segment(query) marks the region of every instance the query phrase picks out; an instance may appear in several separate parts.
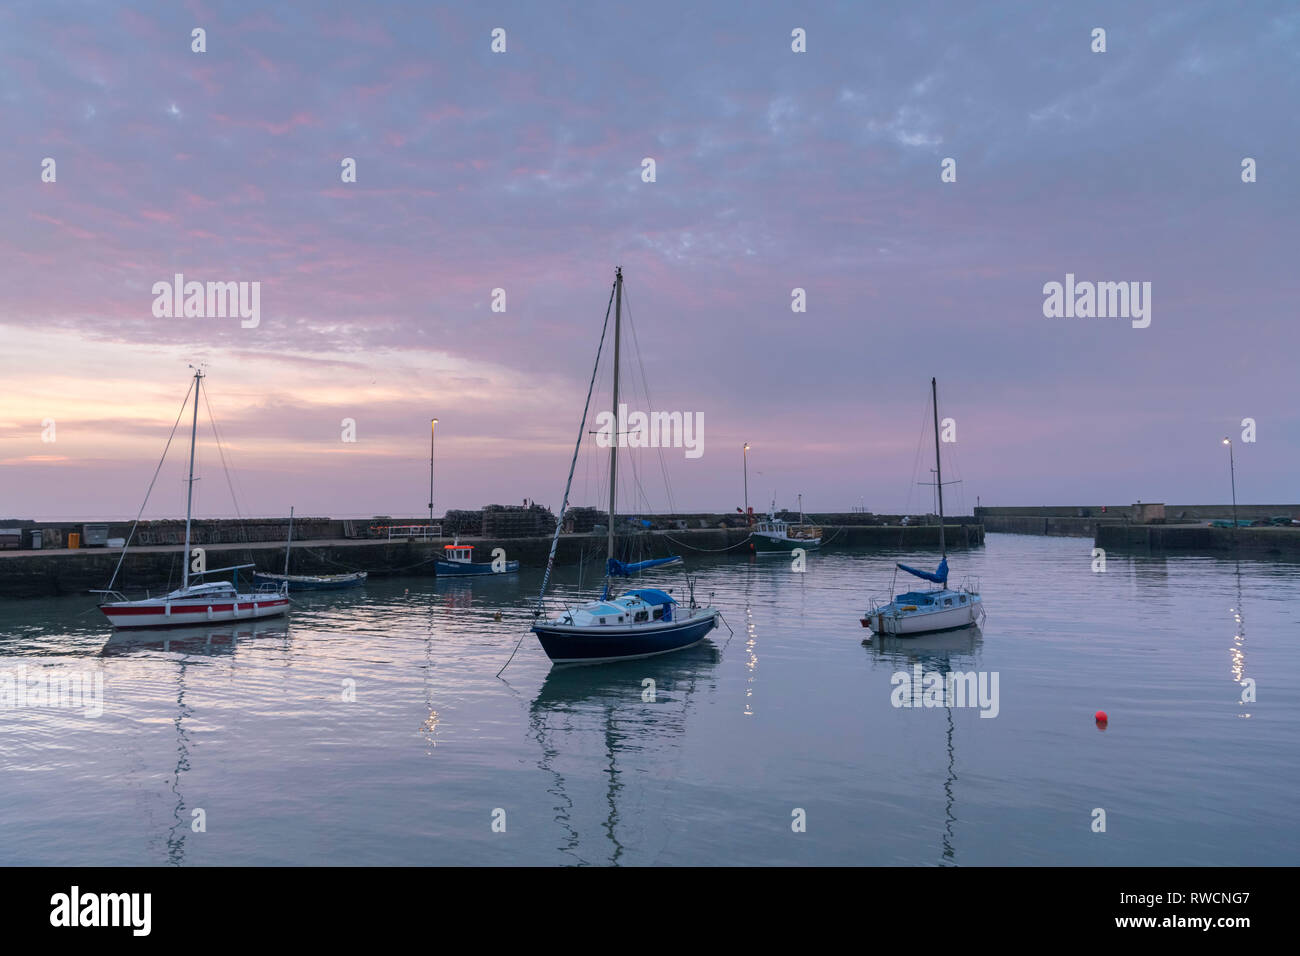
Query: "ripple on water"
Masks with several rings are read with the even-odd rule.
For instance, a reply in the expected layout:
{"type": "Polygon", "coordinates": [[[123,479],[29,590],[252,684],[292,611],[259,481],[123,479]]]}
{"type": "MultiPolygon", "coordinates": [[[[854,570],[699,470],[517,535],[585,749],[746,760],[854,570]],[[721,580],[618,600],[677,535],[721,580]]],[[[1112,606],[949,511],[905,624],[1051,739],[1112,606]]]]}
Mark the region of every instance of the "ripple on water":
{"type": "MultiPolygon", "coordinates": [[[[697,595],[720,607],[729,625],[689,652],[605,667],[551,669],[530,635],[501,681],[494,677],[532,621],[537,573],[485,582],[371,579],[362,590],[301,598],[289,619],[137,637],[109,635],[84,597],[7,603],[0,672],[100,673],[105,691],[101,717],[68,708],[0,709],[0,759],[7,785],[0,862],[62,864],[402,863],[503,864],[1280,864],[1293,862],[1298,848],[1290,808],[1300,775],[1292,758],[1300,702],[1294,654],[1296,565],[1197,557],[1109,556],[1106,574],[1093,574],[1087,540],[990,535],[986,548],[952,555],[954,574],[980,577],[989,614],[984,629],[921,642],[869,640],[857,621],[869,595],[890,592],[894,560],[924,557],[876,552],[818,553],[799,575],[784,560],[733,557],[692,562],[697,595]],[[982,718],[978,709],[893,707],[894,674],[975,670],[999,675],[998,717],[982,718]],[[1258,680],[1258,701],[1240,703],[1244,678],[1258,680]],[[1107,833],[1090,832],[1095,807],[1108,810],[1107,833]],[[196,808],[207,814],[207,832],[190,830],[196,808]],[[1104,734],[1091,721],[1097,708],[1112,717],[1104,734]],[[505,811],[506,832],[491,829],[495,811],[505,811]],[[802,810],[807,832],[791,829],[802,810]]],[[[581,600],[575,571],[558,570],[554,600],[581,600]]],[[[684,594],[679,572],[654,579],[684,594]]]]}

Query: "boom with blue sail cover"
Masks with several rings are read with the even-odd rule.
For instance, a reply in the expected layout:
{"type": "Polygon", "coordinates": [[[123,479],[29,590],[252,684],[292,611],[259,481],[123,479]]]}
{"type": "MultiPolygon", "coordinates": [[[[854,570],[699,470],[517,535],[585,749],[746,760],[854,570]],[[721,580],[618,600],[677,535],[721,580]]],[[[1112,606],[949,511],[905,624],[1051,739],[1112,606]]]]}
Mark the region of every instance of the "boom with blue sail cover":
{"type": "Polygon", "coordinates": [[[948,577],[948,565],[945,557],[933,573],[913,568],[898,562],[897,567],[902,570],[917,577],[942,585],[946,585],[948,577]]]}
{"type": "Polygon", "coordinates": [[[682,563],[681,556],[669,556],[668,557],[651,559],[633,563],[625,563],[613,558],[608,558],[606,571],[609,576],[627,577],[646,569],[682,563]]]}

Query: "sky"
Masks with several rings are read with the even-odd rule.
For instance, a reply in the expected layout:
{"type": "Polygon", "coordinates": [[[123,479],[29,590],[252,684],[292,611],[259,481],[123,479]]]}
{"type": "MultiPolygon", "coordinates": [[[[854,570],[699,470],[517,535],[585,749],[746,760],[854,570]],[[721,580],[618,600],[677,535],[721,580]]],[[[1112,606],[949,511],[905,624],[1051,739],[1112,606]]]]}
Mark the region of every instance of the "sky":
{"type": "MultiPolygon", "coordinates": [[[[127,517],[137,513],[198,362],[234,477],[228,484],[202,408],[196,514],[427,514],[430,419],[436,417],[435,510],[532,500],[559,506],[616,265],[623,268],[637,347],[626,351],[650,408],[703,416],[703,455],[668,449],[639,470],[647,510],[731,510],[742,503],[747,441],[750,504],[900,512],[930,503],[928,461],[918,456],[932,375],[957,440],[943,447],[950,513],[984,505],[1226,502],[1230,485],[1223,436],[1232,435],[1240,502],[1300,501],[1296,400],[1300,229],[1300,7],[1292,3],[328,3],[183,2],[122,5],[17,1],[0,14],[0,517],[127,517]],[[1076,281],[1151,283],[1149,327],[1118,317],[1046,317],[1044,285],[1076,281]],[[260,282],[260,321],[247,329],[237,316],[155,316],[155,282],[260,282]],[[356,182],[343,182],[343,159],[356,160],[356,182]]],[[[186,434],[177,433],[146,514],[183,515],[186,434]]],[[[600,505],[602,457],[581,456],[574,503],[600,505]]],[[[594,401],[609,401],[603,372],[594,401]]]]}

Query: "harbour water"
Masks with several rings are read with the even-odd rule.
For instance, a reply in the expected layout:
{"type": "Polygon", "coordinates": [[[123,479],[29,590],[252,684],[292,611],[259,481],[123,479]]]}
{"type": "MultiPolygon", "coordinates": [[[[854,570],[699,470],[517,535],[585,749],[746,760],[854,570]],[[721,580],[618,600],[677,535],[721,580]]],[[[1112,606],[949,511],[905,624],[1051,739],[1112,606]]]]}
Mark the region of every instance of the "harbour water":
{"type": "MultiPolygon", "coordinates": [[[[691,558],[698,598],[711,598],[729,623],[695,649],[642,662],[553,670],[530,634],[501,681],[494,676],[529,623],[540,573],[485,580],[373,579],[361,590],[299,597],[288,620],[113,639],[89,596],[2,602],[0,673],[32,684],[52,675],[102,677],[103,712],[32,705],[0,709],[0,864],[119,865],[337,864],[638,865],[756,864],[1047,865],[1294,865],[1300,665],[1296,652],[1300,565],[1189,556],[1110,556],[1105,573],[1094,573],[1089,540],[989,534],[986,547],[952,555],[953,577],[979,576],[989,616],[982,630],[904,641],[874,639],[857,623],[869,594],[888,594],[894,560],[924,561],[926,556],[872,551],[812,553],[802,575],[785,558],[691,558]],[[997,690],[996,707],[896,707],[895,674],[978,672],[997,690]],[[1256,682],[1253,702],[1241,702],[1247,678],[1256,682]],[[1093,724],[1097,709],[1110,714],[1104,733],[1093,724]],[[1105,832],[1094,832],[1095,809],[1105,810],[1105,832]]],[[[577,569],[558,569],[556,598],[576,595],[577,569]]],[[[652,578],[682,593],[680,571],[652,578]]]]}

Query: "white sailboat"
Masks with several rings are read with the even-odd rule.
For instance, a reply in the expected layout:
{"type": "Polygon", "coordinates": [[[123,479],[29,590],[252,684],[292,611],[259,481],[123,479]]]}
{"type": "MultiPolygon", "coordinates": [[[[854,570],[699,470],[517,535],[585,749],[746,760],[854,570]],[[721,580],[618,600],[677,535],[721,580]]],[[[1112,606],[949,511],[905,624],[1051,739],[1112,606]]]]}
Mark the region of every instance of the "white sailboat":
{"type": "Polygon", "coordinates": [[[871,628],[877,633],[903,636],[925,634],[972,626],[983,621],[985,613],[978,581],[968,578],[955,590],[947,586],[949,573],[944,533],[943,496],[936,380],[932,377],[932,401],[934,413],[936,486],[938,495],[940,563],[934,572],[928,572],[897,563],[897,569],[937,585],[934,589],[910,591],[894,595],[887,601],[872,601],[871,607],[860,620],[861,626],[871,628]]]}
{"type": "MultiPolygon", "coordinates": [[[[115,628],[167,627],[215,622],[240,621],[270,617],[286,613],[289,607],[287,592],[283,587],[240,592],[233,581],[214,581],[191,584],[191,547],[192,500],[198,407],[204,372],[196,368],[193,381],[194,402],[188,482],[182,586],[163,596],[130,601],[112,588],[117,576],[116,569],[108,590],[94,592],[113,598],[100,604],[99,608],[115,628]]],[[[195,571],[195,576],[235,571],[254,566],[249,564],[216,569],[195,571]]],[[[127,552],[125,547],[118,565],[119,570],[127,552]]]]}

